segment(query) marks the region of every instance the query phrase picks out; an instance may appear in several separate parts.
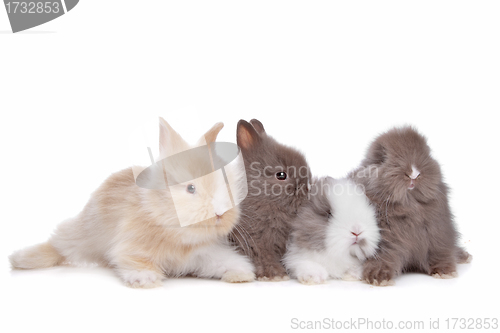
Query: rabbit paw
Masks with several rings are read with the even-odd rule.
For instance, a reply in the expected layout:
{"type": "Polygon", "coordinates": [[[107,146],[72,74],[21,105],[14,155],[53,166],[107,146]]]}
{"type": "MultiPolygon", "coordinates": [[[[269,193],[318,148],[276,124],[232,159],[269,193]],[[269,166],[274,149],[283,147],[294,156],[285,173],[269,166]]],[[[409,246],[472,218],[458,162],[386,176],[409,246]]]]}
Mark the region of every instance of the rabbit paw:
{"type": "Polygon", "coordinates": [[[458,277],[458,273],[457,272],[445,273],[441,273],[437,272],[433,274],[432,273],[432,277],[439,279],[450,279],[458,277]]]}
{"type": "Polygon", "coordinates": [[[329,275],[325,268],[319,265],[311,263],[309,265],[301,267],[296,273],[298,281],[303,284],[310,285],[321,284],[325,283],[329,276],[329,275]]]}
{"type": "Polygon", "coordinates": [[[472,262],[473,256],[464,249],[460,247],[457,247],[456,250],[456,262],[459,264],[466,264],[472,262]]]}
{"type": "Polygon", "coordinates": [[[393,286],[395,284],[394,280],[390,279],[392,280],[383,280],[379,282],[378,280],[374,280],[371,284],[375,286],[385,287],[386,286],[393,286]]]}
{"type": "Polygon", "coordinates": [[[361,281],[363,272],[362,269],[362,265],[356,265],[352,267],[342,276],[342,280],[347,281],[361,281]]]}
{"type": "Polygon", "coordinates": [[[277,264],[277,265],[265,267],[258,267],[257,270],[256,276],[258,281],[269,281],[274,282],[285,281],[289,280],[289,277],[286,272],[284,268],[281,264],[277,264]]]}
{"type": "Polygon", "coordinates": [[[153,288],[158,287],[162,285],[162,278],[155,272],[151,271],[147,271],[129,270],[130,271],[125,271],[121,273],[123,280],[128,287],[137,288],[153,288]]]}
{"type": "Polygon", "coordinates": [[[435,278],[442,279],[449,279],[457,277],[458,275],[456,271],[456,265],[454,260],[447,261],[443,260],[444,261],[440,262],[432,267],[430,274],[432,276],[435,278]]]}
{"type": "Polygon", "coordinates": [[[328,276],[324,274],[306,274],[302,275],[299,275],[297,278],[300,283],[307,285],[311,285],[322,284],[326,282],[328,276]]]}
{"type": "Polygon", "coordinates": [[[274,282],[287,281],[290,279],[288,275],[284,275],[280,276],[277,275],[272,277],[264,276],[258,277],[257,280],[260,281],[274,282]]]}
{"type": "Polygon", "coordinates": [[[222,275],[221,279],[222,281],[230,283],[236,283],[251,282],[255,280],[255,275],[253,272],[249,271],[245,272],[246,271],[227,271],[222,275]]]}
{"type": "Polygon", "coordinates": [[[473,256],[471,254],[467,253],[465,253],[464,257],[459,258],[458,263],[459,264],[467,264],[472,262],[473,258],[473,256]]]}
{"type": "Polygon", "coordinates": [[[390,267],[382,263],[375,261],[367,261],[364,266],[363,279],[366,283],[371,284],[375,286],[390,286],[394,285],[393,276],[395,271],[390,267]]]}
{"type": "Polygon", "coordinates": [[[342,276],[342,280],[347,281],[359,281],[362,279],[358,276],[356,276],[350,272],[348,272],[342,276]]]}

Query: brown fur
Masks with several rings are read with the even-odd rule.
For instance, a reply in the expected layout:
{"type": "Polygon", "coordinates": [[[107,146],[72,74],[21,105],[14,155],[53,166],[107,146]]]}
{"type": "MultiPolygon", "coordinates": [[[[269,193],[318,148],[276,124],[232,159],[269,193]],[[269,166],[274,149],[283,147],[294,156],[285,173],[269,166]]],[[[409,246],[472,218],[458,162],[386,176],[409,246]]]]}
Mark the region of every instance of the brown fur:
{"type": "Polygon", "coordinates": [[[290,231],[290,222],[296,215],[298,209],[307,198],[310,173],[306,160],[302,154],[295,149],[282,145],[265,133],[264,126],[258,120],[252,119],[249,123],[240,119],[237,128],[237,142],[242,151],[247,176],[248,190],[248,195],[240,205],[241,211],[241,219],[230,239],[237,244],[240,251],[250,257],[256,267],[256,275],[259,280],[277,281],[288,278],[286,271],[280,262],[286,250],[286,244],[290,231]],[[288,179],[281,181],[275,178],[275,174],[280,171],[287,171],[288,179]]]}
{"type": "Polygon", "coordinates": [[[456,276],[456,263],[467,262],[471,257],[467,252],[457,246],[459,235],[455,228],[448,200],[448,186],[443,182],[439,164],[433,159],[425,138],[410,126],[391,130],[379,136],[371,145],[361,166],[350,175],[356,182],[364,186],[368,197],[377,207],[377,218],[382,238],[377,255],[364,263],[363,278],[369,283],[377,285],[387,285],[396,275],[407,271],[420,272],[438,277],[456,276]],[[415,189],[409,190],[410,179],[407,175],[411,174],[413,164],[420,172],[420,176],[415,181],[415,189]]]}

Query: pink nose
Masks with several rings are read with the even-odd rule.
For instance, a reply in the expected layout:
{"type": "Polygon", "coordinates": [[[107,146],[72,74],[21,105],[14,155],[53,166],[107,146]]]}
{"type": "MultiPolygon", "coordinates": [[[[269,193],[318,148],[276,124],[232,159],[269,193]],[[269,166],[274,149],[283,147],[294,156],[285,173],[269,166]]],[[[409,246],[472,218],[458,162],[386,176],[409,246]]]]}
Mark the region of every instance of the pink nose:
{"type": "Polygon", "coordinates": [[[351,232],[351,234],[356,236],[357,237],[362,233],[357,233],[351,232]]]}

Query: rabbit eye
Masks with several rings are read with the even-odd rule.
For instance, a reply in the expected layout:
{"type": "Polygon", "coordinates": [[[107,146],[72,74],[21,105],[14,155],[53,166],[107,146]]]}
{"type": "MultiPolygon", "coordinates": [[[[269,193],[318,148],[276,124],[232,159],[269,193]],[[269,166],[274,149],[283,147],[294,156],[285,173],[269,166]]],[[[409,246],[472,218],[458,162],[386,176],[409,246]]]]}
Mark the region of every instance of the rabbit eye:
{"type": "Polygon", "coordinates": [[[193,184],[189,184],[189,186],[188,184],[186,188],[187,192],[188,192],[192,194],[194,194],[196,189],[195,190],[195,186],[193,184]]]}
{"type": "Polygon", "coordinates": [[[277,179],[282,181],[287,179],[287,174],[284,172],[280,172],[276,173],[276,179],[277,179]]]}

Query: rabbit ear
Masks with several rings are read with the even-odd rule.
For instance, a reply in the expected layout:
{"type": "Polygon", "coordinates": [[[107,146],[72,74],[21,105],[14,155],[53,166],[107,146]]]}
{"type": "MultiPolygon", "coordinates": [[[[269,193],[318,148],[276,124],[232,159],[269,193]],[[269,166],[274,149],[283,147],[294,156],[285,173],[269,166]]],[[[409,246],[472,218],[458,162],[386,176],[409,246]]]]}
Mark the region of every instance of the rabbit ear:
{"type": "Polygon", "coordinates": [[[261,138],[259,134],[253,126],[249,123],[244,120],[239,120],[237,127],[237,143],[239,147],[248,150],[254,147],[261,142],[261,138]]]}
{"type": "Polygon", "coordinates": [[[223,122],[218,122],[200,138],[198,142],[198,146],[200,146],[208,144],[215,142],[218,134],[224,126],[223,122]]]}
{"type": "Polygon", "coordinates": [[[263,124],[258,120],[257,119],[253,119],[251,120],[250,121],[251,125],[253,126],[258,133],[262,135],[262,134],[266,134],[263,124]]]}
{"type": "Polygon", "coordinates": [[[159,120],[159,137],[160,157],[164,158],[189,149],[189,145],[182,138],[164,119],[160,117],[159,120]]]}

